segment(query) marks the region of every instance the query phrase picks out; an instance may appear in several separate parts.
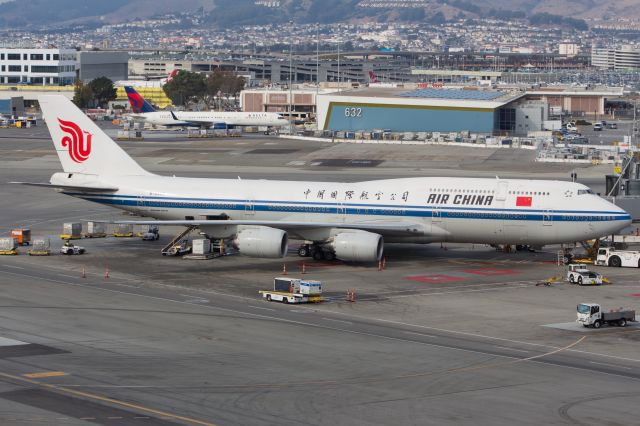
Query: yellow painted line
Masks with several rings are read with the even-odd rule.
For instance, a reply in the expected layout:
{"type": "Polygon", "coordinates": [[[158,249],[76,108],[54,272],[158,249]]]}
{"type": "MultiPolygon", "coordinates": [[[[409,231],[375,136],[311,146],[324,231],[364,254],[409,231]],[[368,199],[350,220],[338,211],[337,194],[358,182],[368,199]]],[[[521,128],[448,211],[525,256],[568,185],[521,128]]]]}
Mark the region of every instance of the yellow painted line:
{"type": "Polygon", "coordinates": [[[150,413],[164,417],[169,419],[178,420],[192,424],[204,426],[218,426],[213,423],[178,415],[137,404],[130,403],[116,399],[91,393],[78,391],[62,386],[40,382],[27,378],[0,372],[0,376],[9,379],[30,384],[64,393],[89,399],[108,403],[150,413]]]}
{"type": "Polygon", "coordinates": [[[23,374],[23,376],[29,378],[33,379],[40,378],[67,376],[67,373],[59,371],[51,371],[49,372],[39,372],[35,373],[23,374]]]}

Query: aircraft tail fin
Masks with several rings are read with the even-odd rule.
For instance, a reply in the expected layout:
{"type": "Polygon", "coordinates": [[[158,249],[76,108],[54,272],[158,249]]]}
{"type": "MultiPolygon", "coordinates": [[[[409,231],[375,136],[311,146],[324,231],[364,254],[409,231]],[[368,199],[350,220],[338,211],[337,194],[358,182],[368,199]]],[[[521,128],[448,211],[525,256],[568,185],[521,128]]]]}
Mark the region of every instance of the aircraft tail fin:
{"type": "Polygon", "coordinates": [[[379,81],[375,73],[371,70],[370,70],[368,74],[369,74],[369,79],[370,83],[378,83],[379,81]]]}
{"type": "Polygon", "coordinates": [[[152,105],[147,102],[133,87],[129,86],[125,86],[125,91],[129,100],[133,113],[141,113],[156,112],[152,105]]]}
{"type": "Polygon", "coordinates": [[[131,175],[139,176],[150,175],[100,128],[67,98],[61,95],[42,95],[38,97],[44,119],[46,123],[64,171],[68,173],[77,173],[112,176],[131,175]]]}

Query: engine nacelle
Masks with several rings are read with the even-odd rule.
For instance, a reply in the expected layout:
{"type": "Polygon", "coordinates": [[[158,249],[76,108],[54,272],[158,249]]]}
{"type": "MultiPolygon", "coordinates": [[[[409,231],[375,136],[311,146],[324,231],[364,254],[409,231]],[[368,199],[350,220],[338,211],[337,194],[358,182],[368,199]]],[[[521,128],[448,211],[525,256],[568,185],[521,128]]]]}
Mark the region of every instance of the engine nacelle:
{"type": "Polygon", "coordinates": [[[368,262],[379,261],[382,257],[384,246],[383,238],[381,235],[365,231],[359,231],[355,232],[343,232],[336,235],[333,239],[331,246],[335,252],[337,258],[346,261],[353,261],[368,262]]]}
{"type": "Polygon", "coordinates": [[[268,227],[257,227],[240,230],[237,235],[234,241],[234,246],[239,249],[241,254],[246,256],[266,258],[281,258],[286,255],[288,248],[288,237],[286,232],[282,230],[268,227]]]}

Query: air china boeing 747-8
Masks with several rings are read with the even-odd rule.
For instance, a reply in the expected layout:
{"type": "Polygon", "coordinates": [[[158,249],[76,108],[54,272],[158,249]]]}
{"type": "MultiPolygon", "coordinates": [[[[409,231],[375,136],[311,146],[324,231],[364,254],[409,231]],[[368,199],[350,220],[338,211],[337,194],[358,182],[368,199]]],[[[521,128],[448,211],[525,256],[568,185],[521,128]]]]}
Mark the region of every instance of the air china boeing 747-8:
{"type": "Polygon", "coordinates": [[[385,243],[399,242],[410,243],[454,242],[540,245],[581,241],[609,235],[627,226],[632,221],[628,213],[596,195],[587,186],[570,182],[534,180],[458,178],[409,178],[367,181],[354,183],[334,182],[215,179],[173,177],[156,175],[143,169],[97,126],[68,100],[60,95],[40,96],[40,104],[64,172],[54,174],[49,182],[35,185],[56,188],[64,194],[134,212],[155,219],[128,223],[195,226],[211,238],[232,238],[242,254],[259,257],[282,257],[286,254],[289,237],[312,242],[312,247],[327,257],[351,261],[375,261],[381,258],[385,243]]]}

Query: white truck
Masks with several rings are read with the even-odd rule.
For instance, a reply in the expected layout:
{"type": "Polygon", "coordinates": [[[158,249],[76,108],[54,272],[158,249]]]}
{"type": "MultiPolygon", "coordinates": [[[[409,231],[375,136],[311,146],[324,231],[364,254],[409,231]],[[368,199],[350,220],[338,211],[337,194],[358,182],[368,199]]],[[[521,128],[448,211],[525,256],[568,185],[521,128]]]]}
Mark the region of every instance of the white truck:
{"type": "Polygon", "coordinates": [[[613,247],[599,248],[595,264],[598,265],[616,267],[640,267],[640,251],[624,250],[617,250],[613,247]]]}
{"type": "Polygon", "coordinates": [[[604,324],[615,325],[622,327],[626,326],[628,322],[635,322],[635,310],[628,310],[622,309],[616,310],[612,310],[608,312],[604,312],[600,305],[595,303],[582,303],[577,306],[577,322],[582,324],[585,327],[591,327],[598,329],[604,324]]]}
{"type": "Polygon", "coordinates": [[[265,300],[270,301],[274,301],[291,304],[300,303],[316,303],[322,301],[322,284],[320,281],[283,277],[274,278],[273,290],[264,290],[260,292],[265,300]]]}
{"type": "Polygon", "coordinates": [[[566,280],[572,284],[585,285],[601,285],[603,282],[603,277],[599,274],[588,269],[582,264],[570,264],[567,271],[566,280]]]}

